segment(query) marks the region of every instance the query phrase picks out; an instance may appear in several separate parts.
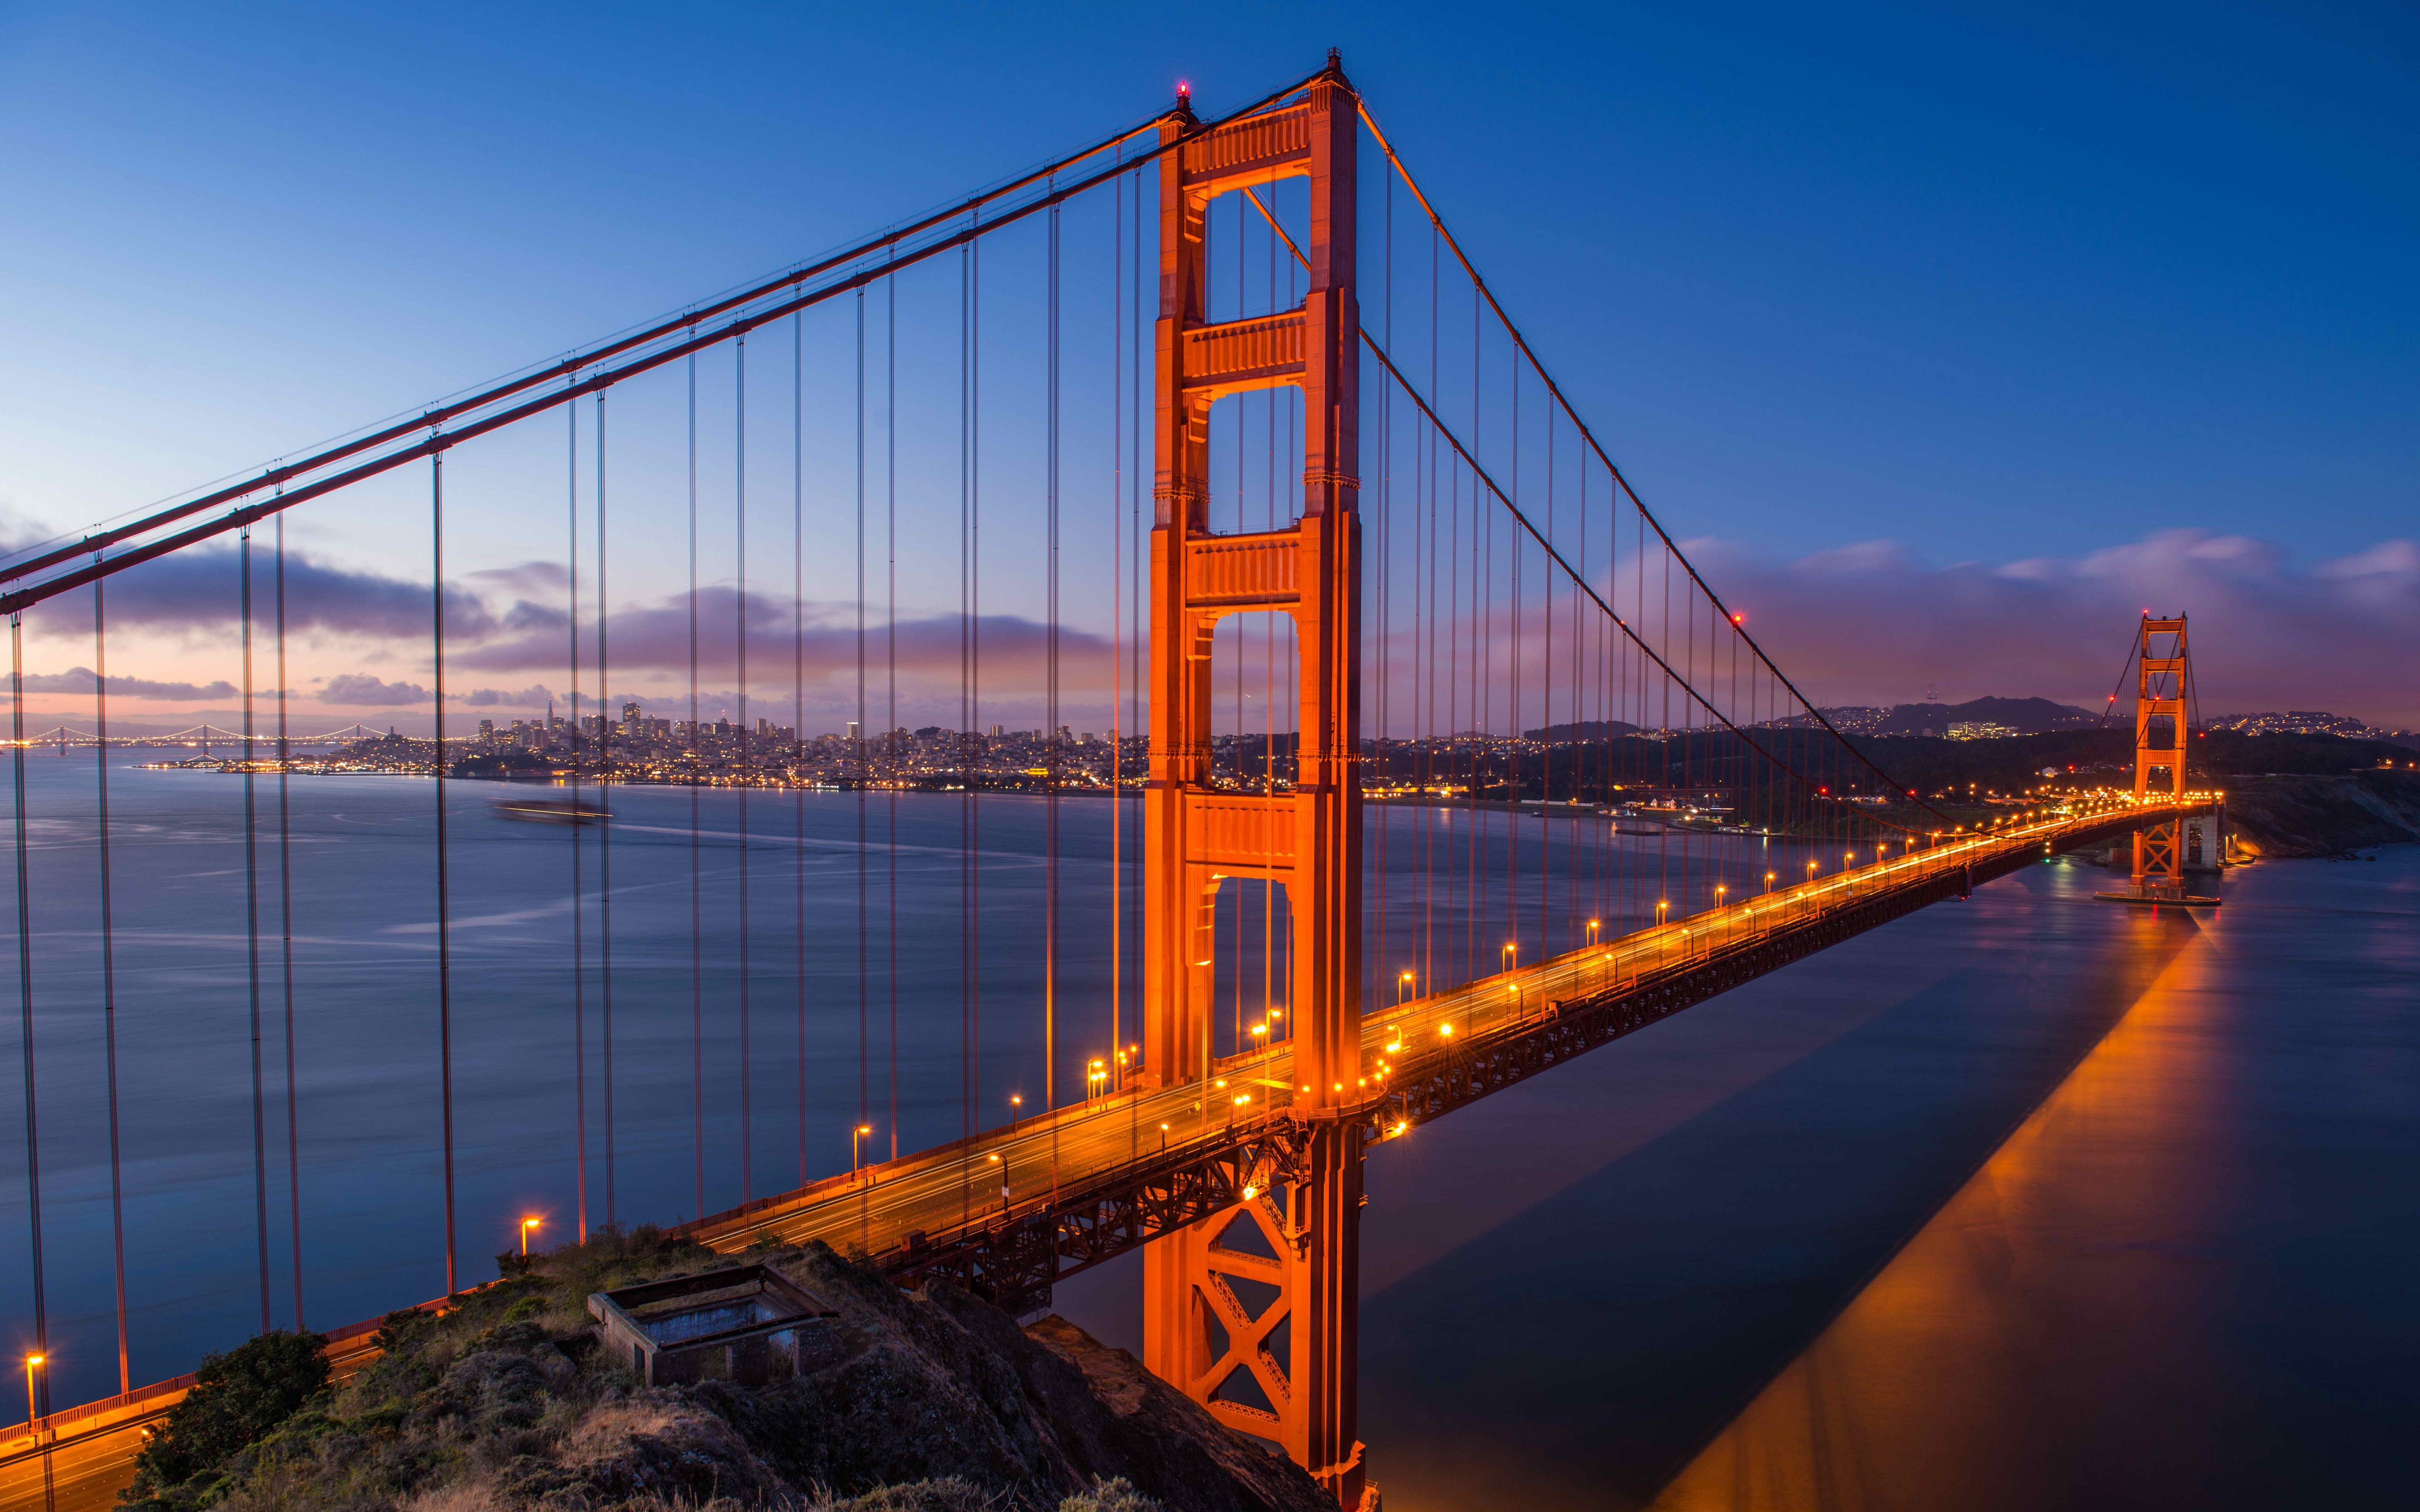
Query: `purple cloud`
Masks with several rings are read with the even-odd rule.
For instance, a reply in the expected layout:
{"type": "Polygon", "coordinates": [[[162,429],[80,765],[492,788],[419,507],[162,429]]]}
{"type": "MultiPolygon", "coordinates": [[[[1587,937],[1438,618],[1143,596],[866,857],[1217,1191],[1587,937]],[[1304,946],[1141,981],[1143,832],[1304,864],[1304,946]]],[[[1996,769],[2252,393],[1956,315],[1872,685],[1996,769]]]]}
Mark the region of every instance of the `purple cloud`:
{"type": "MultiPolygon", "coordinates": [[[[162,682],[114,674],[108,681],[108,692],[112,698],[171,701],[222,700],[236,697],[240,690],[224,679],[204,686],[187,682],[162,682]]],[[[27,674],[23,681],[27,693],[65,693],[91,695],[99,680],[90,669],[79,666],[61,673],[27,674]]]]}
{"type": "Polygon", "coordinates": [[[1821,703],[1886,703],[1915,700],[1931,682],[1944,698],[2040,695],[2096,708],[2105,702],[2140,613],[2188,613],[2203,711],[2209,715],[2272,708],[2328,708],[2386,725],[2420,724],[2420,680],[2410,671],[2405,651],[2420,638],[2420,542],[2395,539],[2342,558],[2298,569],[2279,544],[2179,529],[2081,556],[1924,567],[1895,542],[1863,542],[1776,565],[1730,543],[1690,543],[1689,550],[1776,661],[1821,703]]]}

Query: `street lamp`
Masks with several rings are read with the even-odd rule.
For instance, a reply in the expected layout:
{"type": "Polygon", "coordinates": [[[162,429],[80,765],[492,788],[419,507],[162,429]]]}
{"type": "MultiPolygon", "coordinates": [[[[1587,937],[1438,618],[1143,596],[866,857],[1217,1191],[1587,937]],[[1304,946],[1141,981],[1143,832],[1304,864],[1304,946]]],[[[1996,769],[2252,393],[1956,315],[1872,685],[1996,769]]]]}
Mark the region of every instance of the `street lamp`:
{"type": "Polygon", "coordinates": [[[1400,973],[1398,980],[1398,1004],[1399,1008],[1403,1005],[1407,992],[1415,980],[1415,974],[1409,970],[1400,973]]]}
{"type": "Polygon", "coordinates": [[[1592,918],[1587,921],[1587,944],[1589,948],[1593,949],[1597,942],[1597,936],[1600,926],[1600,920],[1592,918]]]}
{"type": "Polygon", "coordinates": [[[1773,884],[1777,874],[1773,871],[1768,871],[1765,874],[1768,894],[1772,891],[1773,884]]]}
{"type": "Polygon", "coordinates": [[[535,1216],[523,1218],[520,1224],[520,1251],[522,1257],[526,1258],[529,1252],[529,1239],[531,1230],[542,1225],[542,1219],[535,1216]]]}
{"type": "Polygon", "coordinates": [[[1016,1133],[1021,1108],[1021,1095],[1012,1094],[1009,1100],[1012,1105],[1012,1135],[1016,1133]]]}
{"type": "Polygon", "coordinates": [[[861,1140],[873,1132],[870,1124],[861,1124],[852,1129],[852,1178],[856,1179],[860,1169],[861,1140]]]}
{"type": "Polygon", "coordinates": [[[1659,901],[1656,905],[1657,922],[1659,928],[1665,924],[1668,908],[1668,901],[1659,901]]]}
{"type": "Polygon", "coordinates": [[[39,1354],[29,1354],[24,1359],[28,1402],[28,1425],[30,1429],[39,1417],[37,1405],[36,1371],[46,1365],[46,1356],[39,1354]]]}

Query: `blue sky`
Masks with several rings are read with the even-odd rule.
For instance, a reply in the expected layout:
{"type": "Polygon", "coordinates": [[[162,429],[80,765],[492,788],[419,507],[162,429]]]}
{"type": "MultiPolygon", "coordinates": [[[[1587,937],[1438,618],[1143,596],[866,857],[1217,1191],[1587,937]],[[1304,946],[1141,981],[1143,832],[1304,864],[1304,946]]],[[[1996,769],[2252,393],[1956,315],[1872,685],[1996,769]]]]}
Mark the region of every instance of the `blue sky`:
{"type": "MultiPolygon", "coordinates": [[[[1157,110],[1182,77],[1208,106],[1241,100],[1313,67],[1330,44],[1652,506],[1764,608],[1778,656],[1834,701],[2036,692],[2097,701],[2135,599],[2157,587],[2205,616],[2218,704],[2346,703],[2374,718],[2420,719],[2420,692],[2323,671],[2320,654],[2348,637],[2404,646],[2420,628],[2420,21],[2408,7],[1798,8],[1226,6],[1189,26],[1178,9],[1063,7],[14,6],[0,10],[0,494],[15,531],[73,529],[561,350],[896,220],[1157,110]],[[2010,656],[2043,615],[2093,621],[2091,633],[2010,656]],[[1859,618],[1881,583],[1901,620],[1859,618]]],[[[298,546],[371,572],[406,550],[399,497],[296,520],[298,546]]],[[[221,650],[165,632],[145,660],[198,683],[221,650]]],[[[527,514],[530,557],[560,507],[502,490],[490,508],[527,514]]],[[[318,674],[379,670],[331,643],[318,674]]],[[[36,638],[38,671],[82,660],[36,638]]]]}

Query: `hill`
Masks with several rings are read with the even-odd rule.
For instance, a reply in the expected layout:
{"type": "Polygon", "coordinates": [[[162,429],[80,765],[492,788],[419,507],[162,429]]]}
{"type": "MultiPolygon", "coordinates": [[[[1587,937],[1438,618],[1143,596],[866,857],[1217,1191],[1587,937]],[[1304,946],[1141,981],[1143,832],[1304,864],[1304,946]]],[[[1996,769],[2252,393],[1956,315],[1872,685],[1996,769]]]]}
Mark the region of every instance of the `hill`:
{"type": "Polygon", "coordinates": [[[1859,733],[1878,735],[1945,736],[1954,725],[1964,724],[1999,726],[2016,734],[2031,734],[2094,727],[2102,717],[2097,713],[2039,697],[2016,699],[1987,697],[1954,704],[1929,702],[1900,704],[1889,709],[1872,728],[1859,733]]]}

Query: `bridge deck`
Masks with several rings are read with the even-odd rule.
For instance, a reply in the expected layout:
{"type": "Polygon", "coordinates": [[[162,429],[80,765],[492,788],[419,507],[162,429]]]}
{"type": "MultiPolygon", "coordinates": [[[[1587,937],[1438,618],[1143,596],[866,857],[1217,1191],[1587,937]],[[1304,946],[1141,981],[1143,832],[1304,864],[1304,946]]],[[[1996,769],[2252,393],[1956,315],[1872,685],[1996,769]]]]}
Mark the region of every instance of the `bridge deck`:
{"type": "MultiPolygon", "coordinates": [[[[903,1275],[936,1269],[982,1284],[986,1265],[934,1264],[935,1257],[999,1244],[1011,1229],[1054,1252],[1042,1270],[1062,1275],[1132,1246],[1093,1234],[1117,1192],[1152,1189],[1182,1206],[1185,1173],[1245,1154],[1265,1168],[1265,1153],[1251,1147],[1296,1116],[1292,1048],[1282,1041],[1266,1051],[1219,1061],[1212,1084],[1125,1091],[1076,1104],[683,1226],[718,1250],[819,1239],[845,1252],[861,1252],[903,1275]]],[[[1936,887],[1946,879],[2145,822],[2149,810],[2116,801],[1889,859],[1717,907],[1364,1016],[1362,1041],[1365,1095],[1344,1112],[1383,1138],[1459,1103],[1407,1093],[1476,1048],[1552,1023],[1577,1003],[1599,1004],[1750,955],[1754,948],[1805,933],[1845,911],[1936,887]]],[[[990,1287],[1007,1304],[1046,1301],[1047,1281],[1037,1275],[1044,1296],[990,1287]]],[[[1736,969],[1690,1002],[1742,979],[1736,969]]],[[[1247,1180],[1240,1166],[1229,1172],[1228,1188],[1247,1180]]]]}

